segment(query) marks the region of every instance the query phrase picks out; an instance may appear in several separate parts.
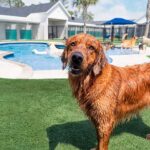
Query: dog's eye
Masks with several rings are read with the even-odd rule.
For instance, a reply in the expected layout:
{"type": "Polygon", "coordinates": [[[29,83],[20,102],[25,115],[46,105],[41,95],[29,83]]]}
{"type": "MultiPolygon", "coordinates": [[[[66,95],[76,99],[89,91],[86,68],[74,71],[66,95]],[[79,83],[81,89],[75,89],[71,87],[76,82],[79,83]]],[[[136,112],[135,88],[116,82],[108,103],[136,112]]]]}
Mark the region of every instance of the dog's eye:
{"type": "Polygon", "coordinates": [[[76,42],[73,42],[69,45],[73,46],[76,46],[76,42]]]}
{"type": "Polygon", "coordinates": [[[93,46],[89,46],[88,49],[92,50],[96,50],[95,49],[93,46]]]}

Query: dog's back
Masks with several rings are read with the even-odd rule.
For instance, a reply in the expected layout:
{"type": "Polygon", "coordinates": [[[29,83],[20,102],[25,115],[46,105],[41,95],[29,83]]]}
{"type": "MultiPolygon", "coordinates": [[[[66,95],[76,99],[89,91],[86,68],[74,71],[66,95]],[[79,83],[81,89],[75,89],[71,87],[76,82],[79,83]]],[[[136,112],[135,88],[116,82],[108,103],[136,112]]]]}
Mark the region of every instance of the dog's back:
{"type": "Polygon", "coordinates": [[[116,69],[119,73],[121,84],[118,97],[118,106],[116,110],[117,110],[118,120],[129,116],[136,113],[146,106],[150,105],[150,63],[146,63],[148,64],[137,65],[130,67],[126,67],[122,68],[118,67],[116,69]]]}
{"type": "Polygon", "coordinates": [[[127,40],[123,40],[121,46],[122,44],[122,48],[133,48],[135,46],[137,38],[136,36],[132,37],[131,39],[127,40]]]}
{"type": "Polygon", "coordinates": [[[144,36],[143,35],[142,44],[144,44],[148,46],[150,46],[150,38],[148,38],[144,36]]]}

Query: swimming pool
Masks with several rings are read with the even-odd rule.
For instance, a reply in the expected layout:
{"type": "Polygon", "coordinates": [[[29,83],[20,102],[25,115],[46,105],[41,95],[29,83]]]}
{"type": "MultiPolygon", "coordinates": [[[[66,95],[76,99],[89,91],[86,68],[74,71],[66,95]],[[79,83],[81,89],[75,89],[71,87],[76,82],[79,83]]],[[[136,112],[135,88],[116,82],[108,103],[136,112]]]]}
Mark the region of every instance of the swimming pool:
{"type": "Polygon", "coordinates": [[[139,51],[135,51],[130,49],[125,49],[117,48],[113,48],[115,49],[111,49],[107,51],[106,50],[106,54],[110,56],[111,55],[126,55],[139,54],[139,51]]]}
{"type": "Polygon", "coordinates": [[[49,48],[49,45],[46,43],[8,43],[4,44],[0,44],[0,50],[6,51],[10,51],[15,53],[12,55],[6,56],[5,58],[10,60],[26,64],[32,67],[34,71],[35,70],[60,70],[61,68],[61,61],[59,57],[53,57],[49,55],[37,55],[32,52],[32,50],[37,49],[39,51],[44,51],[49,48]]]}
{"type": "Polygon", "coordinates": [[[115,49],[111,49],[105,52],[108,62],[111,63],[113,62],[113,58],[112,60],[111,56],[116,55],[126,55],[139,54],[139,52],[138,51],[134,51],[130,49],[125,49],[117,48],[113,48],[115,49]]]}
{"type": "MultiPolygon", "coordinates": [[[[49,45],[46,43],[28,43],[24,42],[26,43],[10,43],[0,44],[0,50],[6,51],[10,51],[14,53],[13,55],[6,56],[5,58],[10,60],[26,64],[32,67],[34,71],[35,70],[59,70],[63,67],[62,66],[61,62],[60,57],[55,57],[48,55],[38,55],[33,53],[32,51],[35,49],[39,51],[47,51],[45,50],[49,49],[49,45]]],[[[108,60],[110,63],[114,60],[111,59],[111,55],[125,55],[138,54],[138,52],[133,51],[129,49],[122,49],[124,50],[119,49],[115,48],[117,49],[108,50],[106,53],[108,60]]],[[[58,45],[58,49],[62,49],[62,47],[64,48],[63,44],[62,46],[58,45]]]]}

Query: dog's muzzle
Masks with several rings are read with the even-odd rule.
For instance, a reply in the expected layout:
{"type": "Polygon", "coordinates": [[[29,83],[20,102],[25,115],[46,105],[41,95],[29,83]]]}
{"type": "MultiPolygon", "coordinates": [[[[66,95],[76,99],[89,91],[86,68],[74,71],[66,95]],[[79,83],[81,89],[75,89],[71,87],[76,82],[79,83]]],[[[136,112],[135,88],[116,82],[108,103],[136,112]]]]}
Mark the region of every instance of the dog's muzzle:
{"type": "Polygon", "coordinates": [[[76,75],[81,73],[81,69],[82,71],[81,66],[83,61],[83,57],[82,53],[78,52],[74,52],[71,57],[70,64],[69,68],[71,69],[69,69],[72,74],[76,74],[76,75]]]}

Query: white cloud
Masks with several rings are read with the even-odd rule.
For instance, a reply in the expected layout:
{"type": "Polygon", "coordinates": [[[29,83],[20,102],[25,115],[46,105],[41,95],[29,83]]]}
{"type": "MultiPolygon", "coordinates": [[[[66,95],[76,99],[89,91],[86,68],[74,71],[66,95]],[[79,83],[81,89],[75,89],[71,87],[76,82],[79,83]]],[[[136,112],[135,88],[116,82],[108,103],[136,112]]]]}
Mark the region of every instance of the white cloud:
{"type": "Polygon", "coordinates": [[[42,3],[46,3],[51,1],[49,0],[22,0],[26,5],[37,4],[42,3]]]}
{"type": "MultiPolygon", "coordinates": [[[[89,9],[94,15],[94,20],[108,20],[116,17],[120,17],[128,19],[135,19],[139,18],[144,15],[144,12],[142,11],[136,11],[136,10],[136,8],[133,8],[133,10],[135,10],[135,11],[129,11],[126,7],[125,4],[122,3],[121,0],[99,0],[99,2],[95,5],[90,7],[89,9]]],[[[50,2],[50,0],[23,0],[23,3],[24,1],[26,5],[28,5],[42,3],[50,2]]],[[[71,3],[72,0],[67,0],[71,3]]],[[[137,7],[138,3],[135,4],[137,4],[136,7],[137,7]]],[[[68,8],[72,9],[71,7],[68,8]]],[[[140,2],[139,4],[141,4],[140,2]]]]}
{"type": "Polygon", "coordinates": [[[110,5],[114,4],[114,0],[102,0],[98,2],[98,4],[105,5],[110,5]]]}
{"type": "Polygon", "coordinates": [[[132,12],[128,10],[127,9],[124,4],[120,3],[119,0],[101,0],[101,2],[100,0],[96,6],[89,7],[91,8],[89,10],[94,14],[95,18],[95,20],[108,20],[112,19],[116,17],[119,17],[128,19],[132,19],[141,18],[139,17],[143,16],[144,12],[140,11],[142,12],[132,11],[132,12]]]}

